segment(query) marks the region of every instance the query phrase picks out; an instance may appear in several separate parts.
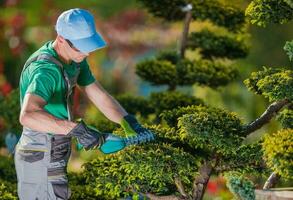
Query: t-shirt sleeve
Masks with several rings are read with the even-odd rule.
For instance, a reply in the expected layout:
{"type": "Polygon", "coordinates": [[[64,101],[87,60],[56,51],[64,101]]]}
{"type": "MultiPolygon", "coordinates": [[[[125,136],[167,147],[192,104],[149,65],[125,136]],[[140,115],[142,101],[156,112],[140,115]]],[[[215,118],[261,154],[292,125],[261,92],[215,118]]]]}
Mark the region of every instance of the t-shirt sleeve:
{"type": "Polygon", "coordinates": [[[29,93],[42,97],[47,103],[51,97],[54,93],[57,87],[58,79],[59,75],[57,70],[45,68],[46,69],[38,69],[32,72],[31,76],[31,80],[26,92],[27,93],[29,93]]]}
{"type": "Polygon", "coordinates": [[[79,86],[85,86],[89,85],[94,82],[95,82],[96,79],[95,78],[92,73],[86,60],[84,60],[80,65],[80,73],[78,77],[77,82],[79,86]]]}

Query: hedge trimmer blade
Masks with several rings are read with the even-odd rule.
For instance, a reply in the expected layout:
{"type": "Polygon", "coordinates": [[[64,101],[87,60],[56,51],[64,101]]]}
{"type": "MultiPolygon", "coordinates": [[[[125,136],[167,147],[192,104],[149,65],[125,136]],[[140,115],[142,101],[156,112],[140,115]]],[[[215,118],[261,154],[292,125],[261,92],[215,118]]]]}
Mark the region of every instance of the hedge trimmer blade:
{"type": "Polygon", "coordinates": [[[149,132],[144,134],[139,134],[135,136],[132,136],[124,138],[124,143],[125,141],[126,146],[132,145],[145,143],[148,142],[155,140],[154,135],[153,133],[149,132]]]}

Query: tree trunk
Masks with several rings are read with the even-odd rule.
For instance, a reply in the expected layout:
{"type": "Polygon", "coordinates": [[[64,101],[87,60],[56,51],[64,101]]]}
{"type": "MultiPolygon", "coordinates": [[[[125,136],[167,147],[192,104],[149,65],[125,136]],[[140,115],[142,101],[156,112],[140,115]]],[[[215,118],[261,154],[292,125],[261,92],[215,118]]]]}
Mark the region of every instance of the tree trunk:
{"type": "Polygon", "coordinates": [[[211,174],[213,169],[211,161],[205,161],[203,165],[201,166],[199,171],[200,173],[195,179],[193,185],[192,200],[202,200],[205,190],[209,180],[211,174]]]}
{"type": "Polygon", "coordinates": [[[275,186],[278,181],[280,178],[280,177],[277,173],[273,172],[270,176],[265,183],[263,187],[263,190],[267,190],[275,186]]]}
{"type": "Polygon", "coordinates": [[[183,59],[185,57],[185,53],[187,42],[189,29],[190,23],[192,19],[192,7],[191,5],[187,5],[186,9],[186,13],[184,27],[182,34],[181,42],[180,47],[180,58],[183,59]]]}

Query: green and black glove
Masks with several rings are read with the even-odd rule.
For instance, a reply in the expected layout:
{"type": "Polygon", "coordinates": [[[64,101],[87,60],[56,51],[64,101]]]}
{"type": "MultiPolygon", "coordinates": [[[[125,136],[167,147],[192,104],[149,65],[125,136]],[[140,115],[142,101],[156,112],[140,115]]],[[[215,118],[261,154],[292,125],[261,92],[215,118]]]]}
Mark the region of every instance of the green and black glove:
{"type": "Polygon", "coordinates": [[[125,140],[126,145],[131,145],[129,144],[148,142],[154,140],[154,135],[151,131],[147,129],[142,126],[141,125],[133,115],[129,115],[129,114],[125,116],[124,117],[120,124],[124,130],[128,138],[129,139],[125,140]]]}
{"type": "Polygon", "coordinates": [[[112,134],[106,133],[102,133],[94,128],[87,126],[82,120],[79,124],[70,131],[69,135],[72,136],[76,137],[78,141],[78,148],[83,148],[86,150],[99,148],[103,153],[107,154],[114,153],[121,150],[125,148],[126,145],[124,140],[120,137],[112,134]]]}

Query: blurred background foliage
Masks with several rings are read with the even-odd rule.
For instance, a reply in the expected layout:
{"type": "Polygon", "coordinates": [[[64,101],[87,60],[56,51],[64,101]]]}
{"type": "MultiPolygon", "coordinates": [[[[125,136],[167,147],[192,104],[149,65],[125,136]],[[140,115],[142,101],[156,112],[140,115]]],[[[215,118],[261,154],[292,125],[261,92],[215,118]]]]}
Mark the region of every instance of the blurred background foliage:
{"type": "MultiPolygon", "coordinates": [[[[108,91],[115,96],[121,94],[134,94],[142,96],[150,96],[150,91],[160,91],[165,90],[166,86],[154,86],[138,78],[134,67],[137,62],[147,58],[152,58],[159,51],[167,48],[171,49],[177,48],[181,37],[182,23],[169,23],[154,17],[146,11],[137,0],[127,0],[119,1],[113,0],[101,1],[93,0],[83,1],[75,0],[69,1],[47,0],[0,0],[0,115],[0,146],[3,146],[3,137],[7,131],[12,129],[16,132],[20,132],[20,128],[16,121],[17,117],[13,119],[15,123],[11,124],[5,119],[13,112],[17,112],[16,106],[11,107],[5,106],[10,97],[15,94],[10,92],[17,87],[22,66],[28,57],[32,53],[48,40],[53,40],[56,35],[54,25],[58,16],[63,10],[78,7],[90,10],[95,16],[97,29],[106,39],[109,44],[107,48],[90,55],[88,61],[95,76],[108,91]]],[[[249,34],[236,38],[231,34],[229,38],[239,41],[245,41],[245,45],[237,50],[241,53],[230,56],[235,58],[239,55],[246,54],[246,46],[249,50],[246,58],[234,60],[232,64],[236,66],[239,71],[239,75],[235,81],[224,87],[214,88],[204,87],[195,85],[191,88],[183,86],[179,89],[194,96],[190,101],[194,101],[198,98],[204,99],[206,103],[212,106],[219,107],[235,112],[247,123],[257,118],[269,104],[269,100],[262,96],[258,96],[247,90],[243,82],[252,72],[263,70],[263,66],[273,67],[278,66],[284,66],[283,68],[292,69],[292,65],[283,49],[286,41],[291,41],[293,33],[293,21],[286,24],[270,24],[270,26],[261,27],[249,25],[248,29],[249,34]]],[[[78,91],[75,97],[75,112],[77,116],[84,117],[91,124],[98,126],[103,132],[114,130],[117,126],[108,120],[87,101],[78,91]]],[[[72,160],[69,171],[79,171],[82,163],[100,155],[97,153],[81,152],[73,152],[72,160]]],[[[214,27],[210,22],[192,22],[190,30],[203,31],[207,28],[221,35],[229,35],[225,29],[214,27]]],[[[281,126],[277,119],[256,132],[256,136],[252,137],[252,141],[264,133],[276,132],[281,126]]],[[[238,7],[244,10],[250,4],[251,0],[220,0],[220,2],[238,7]]],[[[216,190],[213,184],[221,182],[221,178],[215,178],[210,181],[207,192],[220,194],[224,189],[217,187],[216,190]]],[[[142,115],[154,112],[151,106],[135,114],[142,115]]],[[[143,99],[139,99],[135,102],[139,105],[144,104],[143,99]]],[[[127,100],[127,95],[118,98],[122,102],[127,100]]],[[[12,188],[4,182],[0,187],[12,188]]],[[[11,188],[8,192],[15,193],[11,188]]],[[[231,197],[228,193],[227,200],[231,197]]],[[[200,41],[195,45],[200,45],[200,41]]],[[[17,105],[17,101],[12,104],[17,105]]]]}

